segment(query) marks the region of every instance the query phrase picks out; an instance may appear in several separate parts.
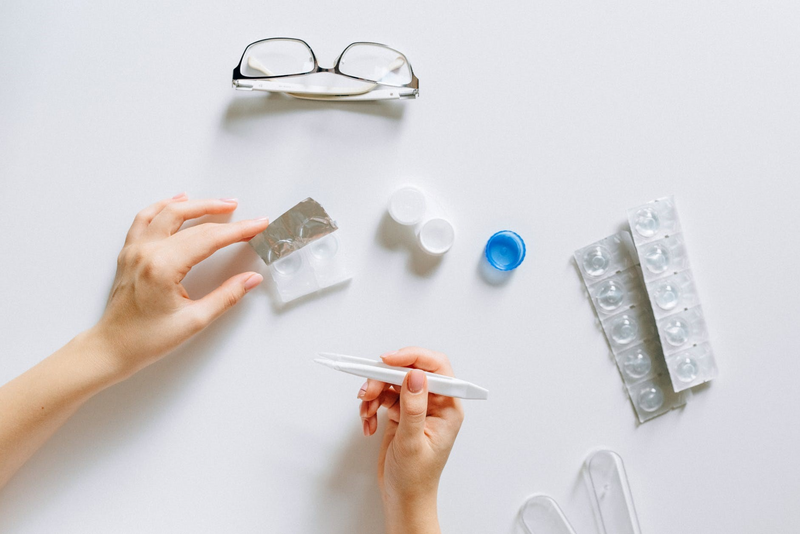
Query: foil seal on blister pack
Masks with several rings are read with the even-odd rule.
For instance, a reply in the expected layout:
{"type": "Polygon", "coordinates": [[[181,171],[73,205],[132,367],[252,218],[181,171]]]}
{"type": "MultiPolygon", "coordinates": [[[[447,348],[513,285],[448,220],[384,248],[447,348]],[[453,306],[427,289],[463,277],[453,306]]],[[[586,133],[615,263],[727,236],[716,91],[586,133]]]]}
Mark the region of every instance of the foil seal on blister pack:
{"type": "Polygon", "coordinates": [[[270,223],[267,229],[251,239],[250,244],[267,265],[287,256],[312,242],[336,231],[338,227],[320,204],[311,198],[307,198],[299,203],[270,223]]]}

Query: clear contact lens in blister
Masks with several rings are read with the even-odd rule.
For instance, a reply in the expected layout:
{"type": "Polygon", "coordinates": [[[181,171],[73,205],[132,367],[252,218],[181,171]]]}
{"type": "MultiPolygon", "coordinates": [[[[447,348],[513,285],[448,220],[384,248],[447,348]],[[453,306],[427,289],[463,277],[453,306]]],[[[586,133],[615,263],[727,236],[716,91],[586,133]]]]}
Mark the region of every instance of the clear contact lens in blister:
{"type": "Polygon", "coordinates": [[[717,376],[717,366],[709,343],[701,343],[684,351],[678,352],[667,356],[666,361],[675,391],[681,391],[711,380],[717,376]]]}
{"type": "Polygon", "coordinates": [[[663,348],[665,354],[669,354],[683,350],[707,340],[707,328],[701,305],[685,310],[658,320],[657,325],[663,348]]]}
{"type": "Polygon", "coordinates": [[[630,235],[627,231],[619,233],[577,250],[574,255],[576,262],[587,285],[592,284],[596,281],[602,280],[633,266],[638,262],[630,235]]]}
{"type": "Polygon", "coordinates": [[[675,202],[673,197],[665,197],[628,210],[628,220],[631,228],[633,239],[637,246],[652,241],[671,235],[679,233],[681,229],[675,202]]]}
{"type": "Polygon", "coordinates": [[[309,243],[302,248],[269,264],[269,268],[277,292],[282,302],[288,302],[319,290],[345,281],[351,278],[341,248],[340,232],[334,232],[309,243]]]}
{"type": "Polygon", "coordinates": [[[274,282],[275,287],[282,301],[287,302],[306,294],[313,292],[317,287],[313,271],[305,255],[301,249],[273,262],[269,266],[269,270],[274,282]]]}
{"type": "Polygon", "coordinates": [[[350,276],[344,256],[341,252],[341,245],[340,230],[311,243],[303,250],[307,251],[307,255],[309,263],[313,269],[315,278],[320,289],[328,287],[344,281],[350,278],[350,276]]]}
{"type": "Polygon", "coordinates": [[[687,270],[664,278],[649,282],[647,287],[655,317],[659,318],[699,305],[699,299],[691,271],[687,270]]]}
{"type": "Polygon", "coordinates": [[[642,343],[618,352],[615,356],[619,369],[625,383],[629,385],[653,376],[664,370],[664,358],[660,345],[656,339],[651,339],[642,343]]]}
{"type": "Polygon", "coordinates": [[[640,422],[644,422],[677,407],[685,404],[690,394],[689,390],[678,392],[674,391],[668,374],[662,373],[654,377],[628,386],[629,394],[640,422]]]}
{"type": "Polygon", "coordinates": [[[688,269],[689,263],[683,235],[678,234],[644,244],[639,246],[638,252],[642,270],[646,281],[662,278],[684,270],[688,269]]]}
{"type": "Polygon", "coordinates": [[[613,352],[618,352],[649,339],[656,337],[656,330],[653,316],[648,306],[634,306],[614,316],[603,319],[601,323],[613,352]]]}
{"type": "Polygon", "coordinates": [[[609,315],[618,313],[634,304],[644,301],[646,297],[641,274],[638,268],[634,267],[587,287],[598,314],[609,315]]]}

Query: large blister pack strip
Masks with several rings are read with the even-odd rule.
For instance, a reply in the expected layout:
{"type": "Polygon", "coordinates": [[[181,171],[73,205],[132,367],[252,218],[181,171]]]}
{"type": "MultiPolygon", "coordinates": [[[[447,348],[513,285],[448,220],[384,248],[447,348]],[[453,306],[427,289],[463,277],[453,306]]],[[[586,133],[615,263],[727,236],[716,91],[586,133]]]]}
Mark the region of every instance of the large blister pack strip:
{"type": "Polygon", "coordinates": [[[664,352],[666,364],[675,392],[682,391],[715,378],[718,372],[714,356],[709,343],[706,323],[691,270],[679,217],[673,196],[656,200],[628,210],[628,219],[646,283],[646,288],[655,318],[658,332],[664,352]]]}
{"type": "Polygon", "coordinates": [[[689,395],[688,391],[674,392],[665,364],[655,318],[648,302],[647,293],[634,244],[628,232],[621,232],[575,251],[575,258],[585,284],[640,422],[644,422],[671,409],[685,404],[689,395]]]}

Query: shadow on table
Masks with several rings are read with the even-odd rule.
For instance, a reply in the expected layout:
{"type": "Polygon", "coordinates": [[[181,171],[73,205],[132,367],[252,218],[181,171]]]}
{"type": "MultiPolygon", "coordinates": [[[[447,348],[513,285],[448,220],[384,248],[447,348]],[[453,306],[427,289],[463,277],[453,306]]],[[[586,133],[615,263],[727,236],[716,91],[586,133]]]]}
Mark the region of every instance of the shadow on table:
{"type": "Polygon", "coordinates": [[[412,228],[407,226],[403,226],[395,222],[386,211],[378,226],[375,241],[384,248],[391,250],[403,250],[409,255],[408,266],[412,273],[420,277],[431,277],[442,262],[443,256],[435,256],[425,253],[420,247],[412,228]]]}
{"type": "Polygon", "coordinates": [[[264,118],[273,115],[334,109],[346,112],[387,118],[393,120],[399,120],[403,117],[406,103],[400,101],[330,102],[303,100],[276,93],[267,93],[263,95],[254,95],[238,96],[232,99],[227,108],[223,120],[223,124],[228,127],[242,121],[264,118]]]}
{"type": "Polygon", "coordinates": [[[152,426],[164,413],[163,407],[169,405],[219,351],[228,337],[234,335],[234,325],[247,311],[244,306],[237,306],[216,321],[203,332],[190,340],[162,360],[140,371],[135,375],[92,398],[45,444],[3,491],[2,508],[15,509],[14,518],[4,518],[4,528],[23,531],[28,518],[39,514],[37,507],[58,500],[59,495],[72,491],[79,486],[83,473],[92,471],[94,465],[103,464],[115,456],[126,443],[135,442],[147,426],[152,426]]]}
{"type": "Polygon", "coordinates": [[[486,258],[484,251],[481,251],[478,259],[477,268],[477,272],[479,276],[486,284],[494,286],[505,286],[513,277],[515,271],[502,271],[495,268],[490,264],[486,258]]]}
{"type": "MultiPolygon", "coordinates": [[[[3,497],[0,508],[16,509],[15,518],[3,518],[4,526],[12,530],[15,526],[22,530],[28,516],[35,516],[38,511],[32,502],[44,505],[73,489],[83,472],[91,471],[93,465],[103,463],[127,443],[134,441],[163,414],[162,407],[170,405],[202,370],[205,364],[218,354],[229,337],[235,335],[235,325],[248,310],[244,301],[226,313],[202,332],[159,361],[89,400],[29,461],[3,491],[3,497]],[[35,487],[35,500],[30,494],[35,487]]],[[[201,297],[235,274],[252,269],[253,256],[246,246],[242,246],[224,261],[202,263],[193,269],[185,284],[192,298],[201,297]]]]}
{"type": "Polygon", "coordinates": [[[364,437],[359,426],[352,431],[352,438],[341,455],[330,463],[332,470],[320,495],[317,525],[326,525],[326,532],[348,534],[372,534],[384,531],[384,520],[382,500],[377,479],[377,465],[385,419],[381,419],[379,432],[369,438],[364,437]]]}

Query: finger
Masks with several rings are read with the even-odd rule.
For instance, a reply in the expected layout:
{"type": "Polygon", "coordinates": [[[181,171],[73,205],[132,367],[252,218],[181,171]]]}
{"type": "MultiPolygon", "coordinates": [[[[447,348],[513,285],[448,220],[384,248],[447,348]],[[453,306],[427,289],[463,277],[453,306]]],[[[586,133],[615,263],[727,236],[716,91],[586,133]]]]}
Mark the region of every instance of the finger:
{"type": "Polygon", "coordinates": [[[168,204],[184,201],[188,198],[184,192],[170,199],[160,201],[140,211],[135,217],[126,237],[126,244],[139,239],[147,228],[155,216],[163,210],[168,204]]]}
{"type": "Polygon", "coordinates": [[[267,218],[263,218],[222,224],[206,223],[181,231],[170,238],[176,241],[179,245],[174,248],[177,257],[173,260],[178,263],[178,268],[182,270],[184,274],[196,264],[212,255],[216,251],[229,245],[250,239],[257,234],[265,230],[269,223],[267,218]]]}
{"type": "Polygon", "coordinates": [[[394,366],[409,367],[413,367],[427,371],[448,376],[455,376],[447,356],[442,353],[429,350],[418,347],[406,347],[398,351],[387,353],[381,356],[384,363],[394,366]]]}
{"type": "Polygon", "coordinates": [[[360,409],[360,415],[362,419],[371,417],[377,413],[379,408],[382,406],[386,408],[390,408],[398,402],[399,398],[399,394],[391,389],[385,389],[378,398],[367,401],[362,401],[360,409]]]}
{"type": "Polygon", "coordinates": [[[366,435],[370,436],[374,434],[377,430],[378,422],[377,415],[374,415],[365,420],[368,433],[366,435]]]}
{"type": "Polygon", "coordinates": [[[258,285],[263,279],[262,275],[254,272],[247,272],[232,277],[206,296],[192,303],[190,307],[192,313],[196,319],[199,329],[204,328],[229,309],[239,302],[246,293],[258,285]]]}
{"type": "Polygon", "coordinates": [[[362,386],[359,391],[358,398],[367,401],[375,399],[387,388],[389,387],[389,384],[373,379],[368,379],[362,386]]]}
{"type": "Polygon", "coordinates": [[[238,206],[236,199],[199,199],[197,200],[188,200],[184,202],[167,204],[153,219],[147,230],[147,234],[156,237],[167,237],[177,232],[186,221],[207,215],[232,213],[238,206]]]}
{"type": "Polygon", "coordinates": [[[424,372],[414,368],[406,376],[400,394],[400,413],[397,438],[411,443],[421,438],[424,434],[425,423],[427,412],[428,397],[427,392],[427,378],[424,372]]]}

